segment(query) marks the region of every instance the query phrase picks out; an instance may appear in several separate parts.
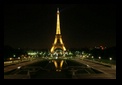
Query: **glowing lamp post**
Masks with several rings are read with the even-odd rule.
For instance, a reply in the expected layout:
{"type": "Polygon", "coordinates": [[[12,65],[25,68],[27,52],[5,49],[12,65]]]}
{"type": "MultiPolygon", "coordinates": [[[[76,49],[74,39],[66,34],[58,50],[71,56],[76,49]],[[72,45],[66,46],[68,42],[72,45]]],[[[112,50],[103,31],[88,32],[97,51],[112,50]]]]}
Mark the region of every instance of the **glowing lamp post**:
{"type": "Polygon", "coordinates": [[[111,62],[112,59],[113,58],[109,58],[111,62]]]}
{"type": "Polygon", "coordinates": [[[16,57],[16,55],[13,55],[13,57],[16,57]]]}
{"type": "Polygon", "coordinates": [[[110,56],[109,61],[110,59],[110,63],[111,65],[112,58],[110,56]]]}
{"type": "Polygon", "coordinates": [[[14,62],[12,57],[11,59],[10,57],[10,61],[13,63],[14,62]]]}
{"type": "Polygon", "coordinates": [[[16,55],[13,55],[13,62],[14,62],[16,55]]]}
{"type": "Polygon", "coordinates": [[[98,58],[101,59],[101,57],[98,58]]]}
{"type": "Polygon", "coordinates": [[[94,56],[92,56],[92,60],[94,60],[94,56]]]}
{"type": "Polygon", "coordinates": [[[99,61],[101,61],[101,57],[99,55],[98,59],[99,57],[99,61]]]}

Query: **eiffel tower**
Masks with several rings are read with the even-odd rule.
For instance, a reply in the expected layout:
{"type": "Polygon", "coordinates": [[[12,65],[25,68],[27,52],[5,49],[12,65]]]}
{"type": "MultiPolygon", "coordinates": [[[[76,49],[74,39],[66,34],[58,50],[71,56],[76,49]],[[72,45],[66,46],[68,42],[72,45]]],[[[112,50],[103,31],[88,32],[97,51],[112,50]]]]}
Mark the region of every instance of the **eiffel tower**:
{"type": "Polygon", "coordinates": [[[62,40],[61,32],[60,27],[60,20],[59,16],[60,12],[59,14],[59,8],[57,8],[57,20],[56,33],[54,42],[50,51],[52,54],[55,50],[56,49],[58,48],[64,50],[62,51],[66,51],[66,49],[62,40]]]}

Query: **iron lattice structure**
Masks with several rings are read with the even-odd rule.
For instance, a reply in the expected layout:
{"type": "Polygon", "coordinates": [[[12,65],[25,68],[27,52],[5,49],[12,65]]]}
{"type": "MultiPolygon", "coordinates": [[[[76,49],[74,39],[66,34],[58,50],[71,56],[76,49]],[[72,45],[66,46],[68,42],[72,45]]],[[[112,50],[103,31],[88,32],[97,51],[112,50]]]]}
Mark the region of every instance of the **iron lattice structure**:
{"type": "Polygon", "coordinates": [[[66,51],[66,49],[63,42],[60,28],[60,21],[59,14],[60,16],[59,8],[57,8],[57,20],[56,29],[56,33],[53,45],[52,46],[50,52],[53,53],[55,49],[59,48],[63,50],[64,51],[66,51]]]}

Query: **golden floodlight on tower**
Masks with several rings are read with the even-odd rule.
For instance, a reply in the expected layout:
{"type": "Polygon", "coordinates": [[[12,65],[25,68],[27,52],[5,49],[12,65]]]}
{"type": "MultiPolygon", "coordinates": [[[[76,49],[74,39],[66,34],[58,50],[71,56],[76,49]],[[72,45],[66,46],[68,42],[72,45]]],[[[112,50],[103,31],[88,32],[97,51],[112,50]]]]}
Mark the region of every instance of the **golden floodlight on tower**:
{"type": "Polygon", "coordinates": [[[59,14],[59,8],[57,8],[57,18],[56,31],[55,39],[50,51],[52,53],[53,53],[55,49],[59,48],[63,50],[64,51],[66,51],[66,49],[63,42],[61,34],[60,25],[60,20],[59,16],[60,12],[59,14]]]}

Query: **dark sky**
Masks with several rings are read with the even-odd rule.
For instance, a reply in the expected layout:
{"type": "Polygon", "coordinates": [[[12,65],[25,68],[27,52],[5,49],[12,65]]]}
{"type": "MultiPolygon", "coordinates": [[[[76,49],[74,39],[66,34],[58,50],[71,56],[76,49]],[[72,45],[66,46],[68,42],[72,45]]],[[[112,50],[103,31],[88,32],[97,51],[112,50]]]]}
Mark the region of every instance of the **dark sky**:
{"type": "Polygon", "coordinates": [[[52,43],[54,42],[56,27],[56,20],[57,16],[56,15],[57,7],[59,7],[60,11],[60,25],[62,37],[64,43],[66,48],[74,48],[91,47],[98,46],[102,45],[107,47],[116,46],[116,5],[114,4],[5,4],[4,7],[4,45],[9,45],[15,48],[27,48],[42,49],[46,48],[50,49],[52,47],[52,43]]]}

